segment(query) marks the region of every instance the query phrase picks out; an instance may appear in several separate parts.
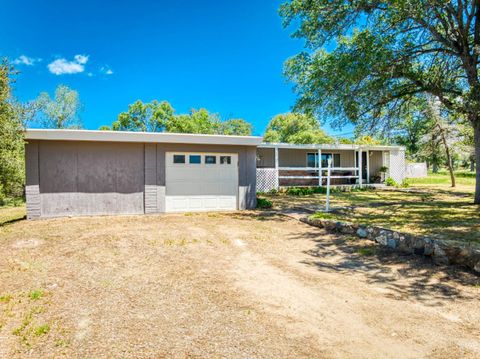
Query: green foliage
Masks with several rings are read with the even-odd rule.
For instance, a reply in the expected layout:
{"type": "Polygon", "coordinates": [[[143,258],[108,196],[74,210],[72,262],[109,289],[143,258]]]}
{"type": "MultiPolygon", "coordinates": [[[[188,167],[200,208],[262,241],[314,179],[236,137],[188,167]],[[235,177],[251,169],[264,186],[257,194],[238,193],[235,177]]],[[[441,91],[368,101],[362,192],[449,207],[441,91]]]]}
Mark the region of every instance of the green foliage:
{"type": "Polygon", "coordinates": [[[129,131],[158,132],[185,133],[204,134],[219,134],[244,136],[251,135],[252,131],[252,125],[242,119],[233,119],[222,121],[217,114],[214,114],[203,108],[197,110],[193,109],[187,114],[175,114],[174,108],[166,101],[159,102],[155,99],[148,104],[138,100],[129,106],[128,110],[119,114],[117,120],[113,122],[111,127],[102,125],[101,130],[129,131]]]}
{"type": "Polygon", "coordinates": [[[401,183],[399,187],[403,188],[407,188],[410,187],[410,183],[409,179],[405,178],[404,178],[401,183]]]}
{"type": "Polygon", "coordinates": [[[382,144],[380,140],[374,138],[374,137],[367,135],[363,135],[365,136],[361,136],[355,139],[354,143],[356,144],[365,145],[378,145],[382,144]]]}
{"type": "Polygon", "coordinates": [[[357,253],[362,256],[372,256],[376,254],[376,248],[374,245],[371,245],[367,246],[360,248],[357,249],[357,253]]]}
{"type": "Polygon", "coordinates": [[[0,63],[0,206],[9,197],[21,196],[23,192],[24,178],[24,142],[23,135],[24,125],[20,114],[19,107],[13,100],[11,94],[11,87],[12,77],[15,73],[13,68],[5,58],[0,63]]]}
{"type": "Polygon", "coordinates": [[[189,114],[184,114],[175,116],[166,124],[166,132],[181,133],[208,134],[219,134],[221,131],[221,123],[220,119],[216,114],[212,114],[207,110],[202,108],[198,110],[192,109],[189,114]]]}
{"type": "Polygon", "coordinates": [[[45,92],[40,94],[36,101],[36,105],[42,116],[41,117],[40,121],[44,127],[48,128],[63,129],[68,128],[73,129],[77,129],[82,127],[78,113],[81,108],[81,104],[78,92],[64,85],[60,85],[56,88],[54,99],[50,98],[49,94],[45,92]]]}
{"type": "Polygon", "coordinates": [[[129,106],[128,110],[119,114],[117,120],[112,123],[112,130],[119,131],[132,131],[155,132],[160,132],[164,131],[167,124],[174,116],[174,108],[166,101],[159,102],[155,100],[146,104],[139,100],[138,100],[129,106]]]}
{"type": "Polygon", "coordinates": [[[229,120],[223,121],[221,125],[221,133],[225,135],[250,136],[252,133],[252,129],[253,129],[251,124],[242,119],[231,119],[229,120]]]}
{"type": "Polygon", "coordinates": [[[262,209],[267,209],[272,208],[273,204],[271,201],[265,198],[261,197],[257,197],[257,208],[262,209]]]}
{"type": "Polygon", "coordinates": [[[39,289],[37,290],[30,291],[28,295],[31,300],[36,300],[41,299],[44,295],[44,294],[43,290],[39,289]]]}
{"type": "Polygon", "coordinates": [[[381,168],[380,166],[379,172],[382,173],[386,173],[388,171],[388,167],[386,166],[382,166],[381,168]]]}
{"type": "MultiPolygon", "coordinates": [[[[296,109],[323,118],[329,118],[338,126],[351,122],[359,133],[378,133],[383,137],[404,137],[410,158],[414,158],[421,136],[430,134],[417,119],[417,114],[426,98],[433,97],[453,117],[455,125],[465,125],[474,130],[476,141],[476,157],[480,156],[480,66],[478,50],[480,46],[480,4],[472,0],[455,1],[437,0],[382,1],[364,0],[341,1],[321,0],[288,0],[279,8],[285,27],[291,25],[297,28],[292,36],[306,39],[307,50],[286,61],[285,74],[295,85],[295,90],[298,95],[296,109]]],[[[476,187],[475,203],[480,204],[480,180],[476,187]]],[[[480,166],[477,165],[477,178],[480,178],[480,166]]],[[[473,152],[470,150],[470,162],[473,163],[473,152]]],[[[434,165],[442,160],[433,159],[434,165]]]]}
{"type": "Polygon", "coordinates": [[[50,330],[50,326],[48,324],[44,324],[44,325],[39,326],[35,328],[33,332],[35,336],[41,336],[48,333],[50,330]]]}
{"type": "Polygon", "coordinates": [[[298,144],[312,144],[333,143],[334,139],[326,134],[321,128],[319,122],[311,116],[299,113],[288,113],[275,116],[268,125],[263,139],[267,142],[276,143],[280,142],[298,144]]]}
{"type": "Polygon", "coordinates": [[[394,186],[394,187],[398,186],[397,182],[391,177],[387,177],[389,178],[386,178],[385,183],[386,186],[394,186]]]}

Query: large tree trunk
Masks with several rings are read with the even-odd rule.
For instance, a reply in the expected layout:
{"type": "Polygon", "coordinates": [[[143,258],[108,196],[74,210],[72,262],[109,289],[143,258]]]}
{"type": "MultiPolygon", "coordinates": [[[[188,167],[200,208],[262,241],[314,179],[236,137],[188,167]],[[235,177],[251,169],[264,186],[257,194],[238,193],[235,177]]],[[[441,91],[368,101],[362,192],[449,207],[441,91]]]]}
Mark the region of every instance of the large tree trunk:
{"type": "Polygon", "coordinates": [[[474,201],[475,204],[480,204],[480,121],[477,121],[473,123],[474,131],[474,145],[475,149],[476,175],[475,194],[474,201]]]}

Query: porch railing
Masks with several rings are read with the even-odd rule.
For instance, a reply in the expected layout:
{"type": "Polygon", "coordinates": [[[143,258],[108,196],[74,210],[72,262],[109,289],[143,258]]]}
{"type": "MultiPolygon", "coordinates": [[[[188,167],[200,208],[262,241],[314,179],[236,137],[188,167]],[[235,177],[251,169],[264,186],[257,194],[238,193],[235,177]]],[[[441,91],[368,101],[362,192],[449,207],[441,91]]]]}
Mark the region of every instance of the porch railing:
{"type": "MultiPolygon", "coordinates": [[[[311,179],[316,179],[325,178],[327,175],[328,168],[310,167],[279,167],[277,171],[288,171],[309,172],[316,172],[316,175],[301,176],[295,175],[279,175],[278,178],[283,179],[291,178],[292,179],[296,178],[311,179]]],[[[330,178],[335,179],[346,179],[359,178],[359,167],[335,167],[330,169],[332,173],[345,172],[352,172],[355,174],[343,175],[339,175],[335,174],[330,176],[330,178]]]]}
{"type": "MultiPolygon", "coordinates": [[[[327,179],[327,168],[311,167],[278,167],[278,169],[272,168],[257,168],[257,191],[263,192],[267,192],[272,189],[278,189],[281,185],[282,187],[295,186],[314,186],[323,185],[323,181],[327,179]],[[291,182],[287,181],[292,179],[291,184],[282,184],[281,182],[291,182]],[[293,174],[288,174],[288,172],[296,172],[293,174]],[[300,180],[296,182],[295,180],[300,180]]],[[[332,174],[329,178],[336,180],[349,180],[356,179],[355,184],[360,182],[359,177],[360,169],[357,167],[335,167],[331,169],[332,174]],[[343,172],[346,174],[341,174],[343,172]]],[[[348,185],[353,185],[353,183],[348,183],[348,185]]]]}

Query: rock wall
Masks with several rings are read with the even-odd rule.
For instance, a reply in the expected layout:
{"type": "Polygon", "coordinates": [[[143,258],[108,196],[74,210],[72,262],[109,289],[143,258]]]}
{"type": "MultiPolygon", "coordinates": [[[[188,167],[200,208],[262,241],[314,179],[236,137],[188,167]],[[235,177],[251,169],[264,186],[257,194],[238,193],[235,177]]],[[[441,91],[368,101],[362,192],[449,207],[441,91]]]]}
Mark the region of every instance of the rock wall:
{"type": "Polygon", "coordinates": [[[480,274],[480,250],[476,249],[452,245],[443,241],[423,236],[416,236],[409,234],[373,226],[362,225],[349,222],[343,222],[331,220],[306,217],[301,219],[301,221],[310,225],[323,228],[330,232],[355,235],[361,238],[369,239],[389,248],[406,253],[419,255],[430,256],[436,264],[443,265],[453,264],[458,265],[462,265],[480,274]]]}

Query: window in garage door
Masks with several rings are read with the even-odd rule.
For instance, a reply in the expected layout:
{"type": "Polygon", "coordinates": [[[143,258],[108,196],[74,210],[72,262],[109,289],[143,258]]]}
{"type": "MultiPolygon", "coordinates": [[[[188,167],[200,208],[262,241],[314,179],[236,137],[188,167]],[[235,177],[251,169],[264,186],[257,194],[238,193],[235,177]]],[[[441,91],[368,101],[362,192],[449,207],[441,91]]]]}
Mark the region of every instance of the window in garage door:
{"type": "Polygon", "coordinates": [[[234,210],[237,209],[238,196],[238,155],[231,153],[188,153],[166,152],[166,212],[196,211],[234,210]],[[183,162],[175,161],[182,156],[188,160],[183,162]]]}

